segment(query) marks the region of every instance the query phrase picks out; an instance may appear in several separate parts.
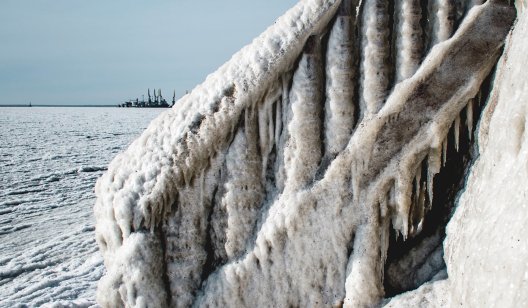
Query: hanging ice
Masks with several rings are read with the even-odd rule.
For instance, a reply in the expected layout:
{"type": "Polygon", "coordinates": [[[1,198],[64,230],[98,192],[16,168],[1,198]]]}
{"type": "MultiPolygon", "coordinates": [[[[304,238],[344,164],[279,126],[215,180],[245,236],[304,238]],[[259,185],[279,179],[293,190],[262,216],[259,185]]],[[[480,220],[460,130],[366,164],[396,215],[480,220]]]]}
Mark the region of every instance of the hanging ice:
{"type": "MultiPolygon", "coordinates": [[[[394,7],[383,0],[367,1],[307,0],[299,3],[250,45],[244,48],[214,74],[152,123],[144,134],[114,160],[96,187],[97,238],[104,256],[107,273],[100,283],[97,299],[102,306],[142,305],[167,306],[312,306],[345,305],[354,307],[378,305],[384,296],[383,276],[391,232],[401,233],[405,239],[416,236],[427,223],[424,217],[432,206],[434,177],[447,157],[449,128],[469,101],[476,96],[482,83],[495,64],[516,11],[503,1],[490,1],[469,11],[458,10],[453,2],[438,0],[425,7],[416,1],[399,0],[394,7]],[[430,22],[421,23],[424,15],[433,16],[430,22]]],[[[468,112],[466,124],[473,127],[473,113],[468,112]]]]}

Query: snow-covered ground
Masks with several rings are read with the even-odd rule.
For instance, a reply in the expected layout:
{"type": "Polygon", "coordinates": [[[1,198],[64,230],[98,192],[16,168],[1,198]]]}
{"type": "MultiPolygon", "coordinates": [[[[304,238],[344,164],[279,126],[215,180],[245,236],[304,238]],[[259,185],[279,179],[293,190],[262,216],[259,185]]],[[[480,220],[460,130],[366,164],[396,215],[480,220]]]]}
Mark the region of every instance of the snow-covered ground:
{"type": "Polygon", "coordinates": [[[0,115],[0,307],[57,305],[62,306],[89,306],[95,304],[96,285],[104,270],[102,259],[94,238],[94,222],[92,208],[95,200],[93,189],[96,180],[103,172],[111,159],[143,131],[151,120],[161,113],[162,109],[73,108],[35,108],[1,108],[0,115]]]}

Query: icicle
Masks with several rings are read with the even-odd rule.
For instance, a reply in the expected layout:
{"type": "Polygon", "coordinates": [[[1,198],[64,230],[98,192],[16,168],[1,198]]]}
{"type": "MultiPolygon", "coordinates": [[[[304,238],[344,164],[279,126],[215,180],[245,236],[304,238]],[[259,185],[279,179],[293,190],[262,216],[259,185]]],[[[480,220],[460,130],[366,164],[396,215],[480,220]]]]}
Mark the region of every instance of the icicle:
{"type": "Polygon", "coordinates": [[[273,116],[273,108],[274,104],[272,103],[268,106],[267,110],[268,114],[268,122],[269,120],[268,127],[269,131],[268,132],[269,136],[268,139],[268,143],[267,156],[272,151],[275,141],[274,135],[275,127],[273,116]]]}
{"type": "Polygon", "coordinates": [[[422,35],[422,29],[420,25],[421,15],[421,8],[419,0],[400,0],[396,2],[398,13],[398,21],[396,35],[396,83],[410,77],[415,73],[419,66],[422,55],[423,44],[421,39],[422,35]]]}
{"type": "MultiPolygon", "coordinates": [[[[275,143],[275,129],[273,116],[273,112],[274,104],[272,103],[268,103],[263,110],[258,113],[264,113],[267,115],[263,117],[266,121],[264,127],[259,129],[259,133],[261,136],[264,135],[266,136],[267,144],[263,148],[261,144],[262,168],[262,179],[264,180],[266,176],[269,155],[271,152],[275,143]],[[264,131],[261,130],[264,129],[264,131]]],[[[260,115],[259,117],[259,123],[260,121],[260,115]]]]}
{"type": "Polygon", "coordinates": [[[393,221],[394,227],[402,233],[404,240],[407,239],[409,232],[409,216],[412,202],[411,198],[412,192],[412,179],[404,179],[402,174],[400,178],[396,180],[396,194],[397,214],[397,218],[395,222],[393,221]]]}
{"type": "Polygon", "coordinates": [[[394,182],[389,191],[389,195],[388,203],[389,207],[393,208],[394,210],[396,207],[396,189],[394,184],[394,182]]]}
{"type": "Polygon", "coordinates": [[[304,51],[293,78],[292,88],[290,95],[292,114],[292,119],[288,125],[288,129],[290,136],[290,141],[285,148],[286,184],[286,188],[296,189],[309,183],[314,177],[321,159],[322,153],[322,142],[320,133],[322,128],[321,116],[322,110],[322,103],[324,99],[324,76],[323,69],[322,48],[320,38],[316,36],[311,36],[306,43],[304,51]]]}
{"type": "MultiPolygon", "coordinates": [[[[423,221],[425,210],[425,201],[426,185],[422,185],[420,176],[417,173],[416,180],[416,188],[414,204],[412,212],[412,234],[418,234],[421,230],[421,221],[423,221]]],[[[417,171],[421,173],[421,170],[417,171]]]]}
{"type": "Polygon", "coordinates": [[[421,189],[421,176],[422,170],[421,163],[416,171],[416,172],[414,180],[415,182],[415,196],[418,197],[421,189]]]}
{"type": "Polygon", "coordinates": [[[433,45],[440,43],[450,38],[453,32],[454,26],[455,7],[453,0],[437,0],[435,4],[436,11],[434,14],[435,21],[433,35],[433,45]]]}
{"type": "Polygon", "coordinates": [[[264,180],[266,172],[268,160],[268,154],[267,150],[268,146],[271,142],[269,139],[268,131],[269,125],[269,121],[268,114],[266,110],[268,106],[264,106],[264,108],[261,108],[258,112],[259,137],[259,142],[262,164],[262,172],[261,176],[264,180]]]}
{"type": "Polygon", "coordinates": [[[329,36],[326,57],[326,91],[325,114],[325,157],[333,157],[344,149],[351,137],[354,125],[354,113],[355,107],[354,94],[356,86],[354,81],[356,73],[355,62],[356,58],[355,19],[353,14],[352,1],[343,1],[341,5],[329,36]]]}
{"type": "Polygon", "coordinates": [[[275,102],[278,101],[282,91],[282,82],[275,82],[268,91],[258,109],[258,119],[259,141],[260,151],[264,168],[263,172],[265,173],[268,158],[275,141],[275,131],[273,115],[273,110],[275,102]]]}
{"type": "Polygon", "coordinates": [[[425,196],[426,190],[425,186],[422,186],[421,190],[420,188],[419,201],[418,203],[420,211],[419,220],[416,230],[417,233],[421,232],[422,228],[422,224],[425,214],[426,209],[425,202],[425,196]]]}
{"type": "Polygon", "coordinates": [[[257,218],[258,208],[261,203],[262,191],[263,188],[260,176],[262,175],[261,154],[259,150],[259,125],[262,125],[259,115],[266,112],[262,108],[259,110],[248,110],[246,113],[244,129],[239,129],[226,155],[225,164],[227,180],[224,186],[226,192],[222,197],[221,202],[225,207],[227,215],[227,228],[225,232],[226,239],[225,246],[225,250],[228,257],[234,257],[238,256],[244,252],[244,248],[251,236],[252,231],[257,218]]]}
{"type": "Polygon", "coordinates": [[[292,74],[290,73],[285,73],[282,77],[282,112],[281,110],[282,116],[281,114],[283,126],[286,128],[291,119],[290,93],[289,84],[291,77],[292,79],[292,74]]]}
{"type": "Polygon", "coordinates": [[[390,47],[389,42],[389,26],[388,1],[380,0],[362,1],[363,8],[362,19],[362,53],[361,58],[360,109],[360,115],[363,117],[368,114],[376,113],[380,110],[386,97],[389,84],[389,73],[390,69],[389,62],[390,47]]]}
{"type": "Polygon", "coordinates": [[[417,226],[417,231],[415,232],[420,233],[422,231],[423,225],[423,217],[419,222],[417,226]]]}
{"type": "Polygon", "coordinates": [[[420,194],[422,189],[421,180],[421,164],[420,164],[417,169],[414,178],[413,177],[414,183],[414,197],[411,202],[412,202],[410,209],[409,217],[410,225],[410,230],[409,234],[411,235],[415,234],[415,229],[414,225],[415,219],[415,213],[418,211],[423,211],[419,208],[423,206],[420,201],[420,194]]]}
{"type": "MultiPolygon", "coordinates": [[[[380,205],[382,211],[380,216],[381,220],[380,231],[379,230],[380,236],[380,258],[381,256],[380,264],[384,265],[386,263],[387,255],[390,239],[390,219],[387,214],[383,215],[383,209],[387,209],[387,201],[386,197],[381,201],[384,201],[380,205]]],[[[381,275],[382,281],[384,276],[384,266],[381,266],[380,271],[381,269],[381,275]]]]}
{"type": "Polygon", "coordinates": [[[288,129],[288,125],[291,120],[291,112],[289,83],[292,75],[290,72],[282,74],[280,81],[281,81],[282,95],[276,107],[276,131],[277,153],[277,157],[275,169],[276,186],[279,191],[283,191],[286,179],[286,172],[287,156],[286,145],[290,139],[290,135],[288,129]]]}
{"type": "Polygon", "coordinates": [[[458,153],[459,149],[459,140],[460,122],[460,115],[457,115],[457,116],[454,122],[454,132],[455,144],[455,148],[458,153]]]}
{"type": "Polygon", "coordinates": [[[474,99],[470,99],[466,107],[466,122],[468,130],[469,140],[471,141],[473,133],[473,109],[474,99]]]}
{"type": "MultiPolygon", "coordinates": [[[[258,111],[258,116],[259,138],[259,144],[261,153],[265,153],[266,149],[267,149],[269,141],[268,138],[268,122],[269,124],[268,113],[266,112],[267,106],[265,105],[263,106],[261,105],[258,111]]],[[[249,111],[247,109],[246,111],[246,123],[248,123],[248,115],[249,111]]]]}
{"type": "Polygon", "coordinates": [[[385,194],[380,198],[380,215],[381,217],[385,217],[387,216],[389,211],[388,208],[388,196],[389,195],[385,194]]]}
{"type": "Polygon", "coordinates": [[[430,204],[428,205],[431,206],[432,204],[433,196],[434,180],[434,176],[440,171],[441,165],[441,153],[440,149],[436,148],[432,148],[428,156],[428,160],[427,181],[427,187],[429,195],[430,204]]]}
{"type": "Polygon", "coordinates": [[[446,136],[442,143],[442,154],[443,152],[442,159],[442,166],[445,166],[445,164],[447,160],[447,153],[448,141],[448,137],[446,134],[446,136]]]}
{"type": "Polygon", "coordinates": [[[278,100],[275,106],[276,110],[275,117],[276,115],[275,122],[275,141],[278,145],[282,131],[282,102],[284,98],[278,100]]]}

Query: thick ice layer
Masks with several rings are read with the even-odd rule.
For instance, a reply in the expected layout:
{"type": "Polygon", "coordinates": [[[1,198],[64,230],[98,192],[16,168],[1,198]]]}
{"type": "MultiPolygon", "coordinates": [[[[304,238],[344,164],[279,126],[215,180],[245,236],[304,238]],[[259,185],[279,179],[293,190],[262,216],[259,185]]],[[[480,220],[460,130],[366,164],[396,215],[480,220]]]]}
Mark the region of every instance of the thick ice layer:
{"type": "MultiPolygon", "coordinates": [[[[418,69],[400,78],[392,78],[392,73],[411,64],[394,63],[389,56],[390,46],[408,45],[409,36],[395,36],[396,44],[390,42],[389,6],[383,1],[364,2],[360,8],[354,1],[303,1],[289,12],[250,46],[244,49],[169,112],[154,121],[142,137],[113,162],[96,189],[97,238],[104,255],[107,273],[100,283],[98,301],[105,306],[136,305],[146,302],[176,306],[323,306],[344,304],[353,307],[377,305],[383,297],[383,274],[391,228],[408,239],[420,232],[433,197],[432,183],[441,166],[442,147],[447,150],[447,133],[493,67],[514,17],[514,10],[503,2],[490,2],[471,11],[451,38],[444,37],[423,60],[415,59],[418,69]],[[358,55],[360,63],[354,60],[349,52],[358,55]],[[359,28],[362,34],[357,38],[353,35],[359,28]],[[353,50],[353,40],[360,50],[353,50]]],[[[424,31],[436,36],[438,22],[435,18],[424,31]]],[[[417,280],[432,274],[426,269],[417,267],[417,280]]]]}

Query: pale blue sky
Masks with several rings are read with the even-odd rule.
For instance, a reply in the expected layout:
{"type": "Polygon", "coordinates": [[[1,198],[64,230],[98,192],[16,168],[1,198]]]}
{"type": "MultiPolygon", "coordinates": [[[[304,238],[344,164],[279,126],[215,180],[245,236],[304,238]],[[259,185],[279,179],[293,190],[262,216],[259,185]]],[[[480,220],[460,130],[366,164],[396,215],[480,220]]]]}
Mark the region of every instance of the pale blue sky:
{"type": "Polygon", "coordinates": [[[34,104],[117,104],[129,98],[140,97],[147,92],[147,88],[161,88],[164,96],[172,98],[172,91],[176,90],[177,98],[201,82],[236,52],[264,30],[278,17],[295,4],[298,0],[150,0],[1,0],[0,5],[0,104],[26,104],[30,101],[34,104]]]}

